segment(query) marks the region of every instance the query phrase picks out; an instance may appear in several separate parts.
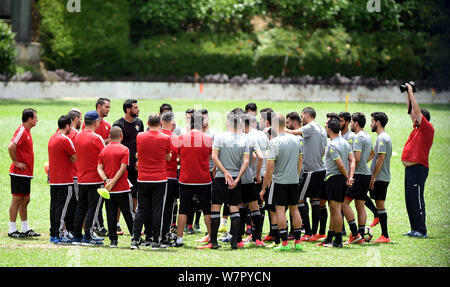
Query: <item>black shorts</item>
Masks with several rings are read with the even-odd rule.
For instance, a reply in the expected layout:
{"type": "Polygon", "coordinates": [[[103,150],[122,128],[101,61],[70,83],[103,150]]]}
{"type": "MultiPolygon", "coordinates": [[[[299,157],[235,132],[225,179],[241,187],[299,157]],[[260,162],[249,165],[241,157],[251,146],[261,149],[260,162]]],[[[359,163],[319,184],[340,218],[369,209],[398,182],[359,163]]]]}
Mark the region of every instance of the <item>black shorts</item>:
{"type": "Polygon", "coordinates": [[[31,178],[27,177],[18,176],[12,175],[10,175],[11,181],[11,193],[13,196],[17,196],[21,197],[28,196],[30,195],[31,187],[31,178]]]}
{"type": "Polygon", "coordinates": [[[375,181],[374,186],[374,190],[370,190],[369,189],[370,197],[375,200],[380,200],[385,201],[387,193],[387,189],[389,184],[389,182],[381,181],[375,181]]]}
{"type": "Polygon", "coordinates": [[[228,184],[225,183],[225,177],[216,177],[214,181],[211,199],[212,199],[212,204],[228,204],[231,206],[238,206],[242,202],[241,189],[241,183],[240,181],[234,189],[228,189],[228,184]]]}
{"type": "Polygon", "coordinates": [[[241,185],[242,201],[244,203],[248,203],[254,201],[258,201],[260,191],[258,191],[254,183],[249,183],[251,184],[243,184],[241,185]]]}
{"type": "Polygon", "coordinates": [[[312,198],[320,198],[321,193],[324,182],[326,172],[324,169],[323,171],[311,172],[303,172],[303,174],[300,180],[300,200],[305,201],[307,197],[312,198]]]}
{"type": "Polygon", "coordinates": [[[330,177],[326,182],[326,186],[328,200],[332,200],[338,202],[344,202],[345,197],[347,189],[346,180],[345,176],[341,174],[342,175],[335,175],[330,177]]]}
{"type": "MultiPolygon", "coordinates": [[[[264,181],[264,177],[261,177],[262,180],[261,183],[257,183],[254,184],[256,189],[258,199],[258,203],[261,207],[263,205],[262,201],[259,195],[262,189],[263,181],[264,181]]],[[[256,178],[255,181],[256,182],[256,178]]]]}
{"type": "Polygon", "coordinates": [[[371,175],[354,174],[354,182],[352,186],[347,188],[346,196],[353,199],[358,200],[365,200],[369,189],[370,179],[371,179],[371,175]]]}
{"type": "Polygon", "coordinates": [[[200,207],[204,215],[208,215],[211,214],[211,184],[203,185],[190,185],[180,184],[180,206],[179,213],[187,215],[192,213],[197,210],[194,205],[194,201],[192,199],[195,193],[199,201],[200,207]]]}
{"type": "Polygon", "coordinates": [[[264,195],[264,198],[265,204],[264,208],[269,211],[275,212],[275,205],[270,203],[269,202],[269,197],[271,202],[272,202],[273,195],[274,189],[274,182],[271,182],[271,183],[267,189],[264,195]]]}
{"type": "Polygon", "coordinates": [[[323,181],[321,189],[320,196],[319,198],[322,200],[326,200],[326,201],[328,200],[327,187],[326,181],[323,181]]]}
{"type": "Polygon", "coordinates": [[[168,197],[176,199],[180,197],[179,186],[179,184],[178,179],[173,179],[169,178],[168,180],[167,187],[168,191],[167,189],[168,194],[167,195],[168,197]]]}
{"type": "Polygon", "coordinates": [[[269,204],[277,205],[279,206],[294,205],[298,205],[300,195],[299,191],[298,184],[282,184],[274,183],[273,194],[272,198],[269,198],[269,204]]]}

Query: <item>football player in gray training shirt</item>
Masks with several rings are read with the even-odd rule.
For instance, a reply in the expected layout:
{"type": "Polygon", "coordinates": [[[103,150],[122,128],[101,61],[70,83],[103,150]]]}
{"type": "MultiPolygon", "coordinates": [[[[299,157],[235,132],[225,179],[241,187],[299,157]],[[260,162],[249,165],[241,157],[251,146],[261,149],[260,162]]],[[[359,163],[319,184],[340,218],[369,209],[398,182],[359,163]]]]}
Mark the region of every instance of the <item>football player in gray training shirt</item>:
{"type": "Polygon", "coordinates": [[[347,187],[353,185],[353,177],[355,169],[355,161],[349,143],[339,135],[339,121],[335,118],[331,118],[327,124],[327,132],[330,139],[331,140],[326,149],[325,157],[326,173],[326,189],[330,214],[330,225],[327,237],[321,245],[329,247],[342,247],[342,223],[341,205],[344,200],[347,187]],[[335,237],[335,241],[331,240],[335,237]]]}
{"type": "MultiPolygon", "coordinates": [[[[300,187],[300,197],[299,201],[300,205],[306,201],[306,197],[310,197],[311,210],[312,228],[309,228],[309,220],[304,220],[305,226],[305,234],[301,240],[304,241],[313,241],[315,237],[315,232],[317,231],[320,219],[320,194],[322,190],[323,183],[325,176],[325,166],[323,160],[326,144],[327,146],[327,135],[325,129],[318,124],[315,120],[316,114],[315,110],[311,107],[307,107],[302,110],[301,117],[303,126],[299,129],[295,130],[284,130],[289,133],[303,136],[303,172],[300,187]]],[[[306,204],[299,208],[303,218],[309,216],[306,204]]]]}
{"type": "Polygon", "coordinates": [[[386,114],[382,112],[376,112],[371,114],[372,118],[371,125],[372,132],[376,132],[378,136],[377,137],[374,149],[374,156],[371,165],[371,178],[369,186],[370,196],[375,202],[382,231],[382,236],[373,242],[378,243],[389,243],[390,239],[388,234],[387,221],[387,214],[385,208],[385,202],[388,186],[391,178],[390,173],[390,160],[392,153],[392,142],[390,137],[385,131],[385,127],[388,121],[388,118],[386,114]]]}
{"type": "Polygon", "coordinates": [[[342,137],[349,143],[351,148],[353,147],[354,141],[355,133],[351,131],[350,126],[351,118],[351,114],[348,112],[341,112],[340,114],[339,112],[340,126],[340,130],[341,137],[342,137]]]}
{"type": "Polygon", "coordinates": [[[231,225],[230,232],[232,236],[231,246],[233,250],[243,246],[243,242],[237,242],[240,224],[239,205],[242,199],[241,192],[241,185],[240,181],[245,171],[249,164],[249,147],[247,139],[242,132],[243,128],[243,124],[240,116],[234,113],[228,113],[226,122],[227,132],[216,134],[213,142],[212,159],[218,169],[214,182],[212,194],[211,217],[211,226],[210,243],[207,248],[211,248],[215,249],[220,247],[217,242],[217,234],[220,223],[220,211],[222,204],[229,204],[230,211],[231,225]]]}
{"type": "Polygon", "coordinates": [[[293,222],[293,232],[295,240],[295,249],[299,250],[303,249],[300,239],[301,234],[300,230],[302,223],[299,211],[297,207],[299,196],[298,182],[301,169],[301,147],[299,138],[284,132],[285,128],[285,119],[283,115],[279,114],[275,114],[272,118],[272,127],[276,130],[277,136],[270,141],[269,153],[266,171],[260,196],[262,200],[269,182],[273,181],[274,187],[268,197],[269,204],[274,204],[276,212],[278,227],[282,245],[274,248],[276,250],[290,250],[287,231],[286,220],[286,212],[285,207],[288,206],[293,222]]]}
{"type": "Polygon", "coordinates": [[[370,156],[373,152],[371,137],[363,130],[366,123],[366,119],[364,114],[358,112],[352,115],[351,126],[351,130],[355,133],[353,145],[353,149],[356,165],[354,180],[354,184],[347,189],[347,193],[343,204],[342,205],[342,209],[349,225],[352,233],[346,244],[364,243],[365,226],[367,218],[367,214],[365,208],[365,203],[371,176],[370,170],[367,164],[370,156]],[[350,202],[355,198],[355,205],[358,216],[358,228],[356,225],[355,216],[351,207],[350,206],[350,202]]]}

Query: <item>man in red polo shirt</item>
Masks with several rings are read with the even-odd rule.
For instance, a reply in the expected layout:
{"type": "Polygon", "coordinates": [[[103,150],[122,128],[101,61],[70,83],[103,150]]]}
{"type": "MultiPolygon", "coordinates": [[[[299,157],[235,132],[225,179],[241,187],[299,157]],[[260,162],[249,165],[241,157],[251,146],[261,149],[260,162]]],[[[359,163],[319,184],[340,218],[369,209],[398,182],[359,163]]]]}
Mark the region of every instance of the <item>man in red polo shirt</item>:
{"type": "Polygon", "coordinates": [[[73,175],[73,164],[76,160],[76,153],[74,145],[72,141],[68,136],[71,131],[71,119],[67,114],[58,118],[58,131],[50,137],[48,144],[49,164],[50,203],[50,242],[57,244],[72,244],[72,240],[64,235],[64,226],[69,204],[74,196],[73,175]]]}
{"type": "Polygon", "coordinates": [[[201,111],[195,111],[190,118],[190,123],[191,131],[180,136],[178,141],[180,160],[180,207],[178,219],[177,238],[176,247],[183,246],[182,238],[184,229],[188,215],[194,213],[194,203],[192,199],[193,195],[197,195],[200,203],[200,207],[204,216],[204,221],[207,228],[208,234],[211,234],[210,226],[211,216],[211,185],[212,181],[209,166],[209,161],[212,150],[212,138],[206,134],[202,132],[203,118],[201,111]]]}
{"type": "Polygon", "coordinates": [[[11,187],[12,201],[9,210],[9,216],[10,218],[8,236],[14,238],[24,238],[28,236],[41,236],[29,228],[27,218],[27,207],[30,201],[30,196],[31,180],[33,177],[34,159],[33,142],[32,137],[30,132],[31,128],[35,127],[38,121],[36,109],[28,108],[23,110],[22,115],[22,123],[15,132],[8,146],[9,155],[12,161],[9,171],[11,179],[11,187]],[[17,212],[19,213],[22,223],[22,232],[19,232],[16,227],[17,212]]]}
{"type": "Polygon", "coordinates": [[[133,211],[134,207],[131,195],[131,189],[128,180],[127,168],[129,164],[129,149],[125,146],[121,144],[123,137],[122,128],[115,126],[110,130],[111,142],[100,152],[99,157],[97,171],[100,176],[106,183],[105,188],[110,191],[110,199],[106,201],[106,209],[109,234],[109,238],[111,242],[110,247],[117,247],[118,242],[117,227],[118,208],[120,208],[126,222],[130,234],[132,233],[134,212],[133,211]]]}
{"type": "Polygon", "coordinates": [[[408,110],[411,106],[411,111],[410,115],[413,123],[413,130],[405,144],[403,151],[401,160],[405,168],[405,199],[411,230],[404,235],[412,237],[427,237],[425,205],[424,200],[424,189],[429,170],[429,152],[433,143],[434,133],[434,129],[430,122],[430,114],[428,110],[419,108],[411,86],[406,84],[408,89],[407,94],[407,104],[408,110]]]}
{"type": "Polygon", "coordinates": [[[102,199],[97,192],[97,189],[103,186],[104,182],[97,172],[98,157],[102,149],[106,146],[101,136],[95,133],[100,124],[100,118],[96,111],[89,111],[84,115],[85,129],[77,135],[75,142],[75,148],[77,152],[78,173],[79,197],[75,214],[73,238],[73,244],[77,245],[81,244],[87,246],[101,245],[102,241],[98,241],[91,237],[93,230],[93,225],[94,219],[98,217],[98,214],[101,210],[102,199]],[[82,229],[84,221],[84,236],[82,239],[82,229]]]}
{"type": "Polygon", "coordinates": [[[152,248],[157,249],[165,247],[165,245],[161,245],[162,237],[162,227],[164,224],[164,210],[167,193],[167,179],[166,166],[171,157],[170,142],[170,137],[160,132],[161,120],[159,114],[151,114],[148,119],[149,130],[138,134],[136,140],[137,144],[138,190],[138,204],[133,225],[133,233],[131,245],[131,249],[139,249],[142,226],[147,219],[151,218],[153,231],[152,248]]]}

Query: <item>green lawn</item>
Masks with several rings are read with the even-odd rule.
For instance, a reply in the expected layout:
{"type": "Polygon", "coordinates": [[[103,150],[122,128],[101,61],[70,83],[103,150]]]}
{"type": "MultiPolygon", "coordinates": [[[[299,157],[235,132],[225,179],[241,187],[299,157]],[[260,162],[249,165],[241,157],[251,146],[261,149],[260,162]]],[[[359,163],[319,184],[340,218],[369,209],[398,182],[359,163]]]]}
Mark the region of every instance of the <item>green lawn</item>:
{"type": "MultiPolygon", "coordinates": [[[[187,247],[155,251],[146,248],[136,251],[129,250],[130,237],[123,219],[122,223],[126,235],[119,237],[119,249],[112,250],[107,247],[92,248],[67,246],[57,246],[49,243],[49,188],[43,166],[48,157],[47,152],[48,138],[56,131],[58,117],[66,113],[73,107],[78,107],[84,112],[94,109],[96,99],[86,100],[66,99],[68,100],[0,100],[0,126],[4,127],[0,135],[0,170],[0,211],[0,267],[30,266],[34,267],[97,266],[176,266],[180,267],[203,266],[313,266],[317,267],[352,266],[450,266],[450,222],[449,205],[450,135],[445,125],[450,122],[450,105],[424,105],[431,111],[431,122],[435,128],[434,142],[430,155],[430,171],[425,190],[425,197],[427,212],[428,239],[405,238],[401,234],[409,230],[409,224],[405,206],[403,181],[404,171],[400,159],[403,146],[412,128],[410,119],[406,112],[406,105],[349,103],[349,112],[364,112],[370,119],[370,112],[383,111],[388,115],[389,119],[386,129],[393,141],[393,157],[391,161],[392,182],[389,186],[386,204],[389,232],[392,243],[385,245],[366,244],[361,246],[345,246],[341,249],[329,249],[306,243],[303,252],[276,253],[272,250],[249,248],[232,252],[226,243],[220,250],[196,250],[195,246],[200,245],[193,240],[200,238],[204,234],[188,235],[183,236],[187,247]],[[31,202],[28,209],[28,220],[31,227],[43,235],[39,239],[23,240],[12,240],[7,235],[9,218],[8,213],[11,197],[8,171],[10,163],[7,146],[15,130],[20,125],[21,113],[25,107],[34,107],[38,112],[39,123],[32,130],[35,155],[35,169],[32,187],[31,202]]],[[[206,101],[166,100],[173,105],[178,124],[184,126],[183,121],[184,112],[188,107],[198,108],[202,107],[209,110],[213,129],[220,131],[224,129],[224,120],[226,112],[237,106],[244,108],[246,101],[206,101]]],[[[304,106],[313,106],[317,112],[317,121],[322,125],[325,120],[325,114],[329,112],[341,112],[344,108],[344,103],[314,103],[258,101],[258,108],[271,107],[278,112],[285,114],[292,111],[300,112],[304,106]]],[[[163,100],[139,100],[140,117],[145,122],[149,113],[158,112],[163,100]]],[[[112,109],[107,119],[111,123],[122,116],[122,100],[114,99],[112,103],[112,109]]],[[[375,238],[381,235],[379,225],[374,228],[375,238]]],[[[374,141],[375,136],[367,125],[366,131],[371,134],[374,141]]],[[[264,233],[268,233],[268,224],[266,219],[264,233]]],[[[373,220],[369,211],[368,224],[373,220]]],[[[16,224],[20,229],[20,218],[16,224]]]]}

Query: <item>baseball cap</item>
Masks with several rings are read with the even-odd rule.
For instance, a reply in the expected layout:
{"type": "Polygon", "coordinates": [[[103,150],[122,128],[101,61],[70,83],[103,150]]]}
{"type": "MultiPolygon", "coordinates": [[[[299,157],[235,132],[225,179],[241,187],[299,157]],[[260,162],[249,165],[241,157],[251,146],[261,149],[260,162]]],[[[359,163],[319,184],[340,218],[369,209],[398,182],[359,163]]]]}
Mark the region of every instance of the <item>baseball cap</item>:
{"type": "Polygon", "coordinates": [[[89,111],[85,114],[84,119],[87,120],[85,119],[90,120],[96,120],[100,118],[97,113],[96,111],[89,111]]]}

